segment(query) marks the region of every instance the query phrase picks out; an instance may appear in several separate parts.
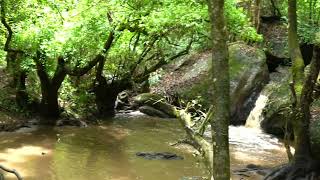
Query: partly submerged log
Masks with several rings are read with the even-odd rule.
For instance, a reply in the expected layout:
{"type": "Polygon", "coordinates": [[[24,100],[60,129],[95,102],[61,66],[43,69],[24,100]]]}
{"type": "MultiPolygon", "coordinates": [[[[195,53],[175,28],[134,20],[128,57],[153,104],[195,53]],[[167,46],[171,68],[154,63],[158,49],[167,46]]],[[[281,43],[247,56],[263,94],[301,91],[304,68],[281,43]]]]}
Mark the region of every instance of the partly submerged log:
{"type": "MultiPolygon", "coordinates": [[[[156,94],[149,93],[145,93],[137,96],[133,98],[136,105],[142,107],[147,105],[163,112],[171,117],[177,118],[186,132],[188,137],[192,143],[188,143],[198,150],[206,160],[208,164],[209,169],[212,170],[213,151],[212,149],[213,147],[211,143],[203,137],[204,132],[208,124],[208,118],[204,118],[201,122],[197,122],[197,124],[193,121],[190,113],[188,113],[188,107],[184,109],[179,108],[168,103],[165,98],[160,95],[156,94]]],[[[207,116],[209,117],[211,114],[210,112],[207,116]]]]}

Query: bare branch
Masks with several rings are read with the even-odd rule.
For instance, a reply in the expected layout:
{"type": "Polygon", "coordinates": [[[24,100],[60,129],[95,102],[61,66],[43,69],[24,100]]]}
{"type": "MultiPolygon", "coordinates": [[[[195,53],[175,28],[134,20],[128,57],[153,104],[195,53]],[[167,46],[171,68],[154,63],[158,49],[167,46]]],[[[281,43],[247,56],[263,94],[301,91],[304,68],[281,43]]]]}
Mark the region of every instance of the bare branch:
{"type": "Polygon", "coordinates": [[[0,169],[2,169],[4,171],[14,174],[17,178],[19,180],[23,180],[22,176],[14,169],[10,169],[5,167],[2,165],[0,165],[0,169]]]}
{"type": "Polygon", "coordinates": [[[136,82],[140,83],[146,81],[151,73],[154,72],[160,68],[167,64],[173,60],[185,55],[188,54],[191,48],[193,42],[193,38],[192,38],[185,49],[170,57],[166,60],[165,58],[160,58],[158,62],[158,63],[151,67],[147,69],[141,74],[138,76],[136,76],[140,78],[135,79],[135,83],[136,82]]]}

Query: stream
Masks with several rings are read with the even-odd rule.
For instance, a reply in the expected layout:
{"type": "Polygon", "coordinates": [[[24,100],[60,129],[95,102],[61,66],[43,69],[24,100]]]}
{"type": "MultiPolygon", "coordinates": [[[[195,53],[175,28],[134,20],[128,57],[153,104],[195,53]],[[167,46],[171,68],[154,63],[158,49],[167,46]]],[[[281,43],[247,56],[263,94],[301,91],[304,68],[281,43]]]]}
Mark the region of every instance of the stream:
{"type": "MultiPolygon", "coordinates": [[[[137,180],[167,180],[196,179],[191,177],[203,177],[207,176],[207,172],[200,156],[194,156],[194,150],[190,147],[186,145],[178,146],[174,147],[169,145],[185,137],[185,133],[176,119],[162,119],[138,115],[119,115],[113,119],[96,126],[90,126],[86,128],[66,127],[55,128],[49,127],[41,127],[33,131],[27,130],[23,130],[12,133],[1,132],[0,137],[0,164],[10,168],[14,168],[27,180],[137,180]],[[136,152],[171,152],[183,157],[183,160],[147,160],[136,156],[136,152]]],[[[231,168],[234,170],[243,168],[249,164],[253,164],[265,167],[272,167],[283,163],[287,161],[285,151],[282,145],[277,139],[265,134],[258,129],[242,126],[238,127],[230,126],[231,168]]],[[[15,179],[13,176],[6,174],[6,179],[15,179]]],[[[232,179],[242,179],[234,174],[232,179]]],[[[252,176],[250,179],[259,179],[259,177],[252,176]]]]}

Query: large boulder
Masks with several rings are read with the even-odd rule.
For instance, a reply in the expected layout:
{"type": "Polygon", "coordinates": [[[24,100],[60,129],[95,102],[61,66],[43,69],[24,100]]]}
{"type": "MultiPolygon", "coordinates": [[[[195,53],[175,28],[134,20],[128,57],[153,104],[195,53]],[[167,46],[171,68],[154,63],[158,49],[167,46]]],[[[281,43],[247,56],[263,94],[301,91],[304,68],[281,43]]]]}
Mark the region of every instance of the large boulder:
{"type": "Polygon", "coordinates": [[[172,118],[176,117],[173,111],[171,106],[166,100],[163,96],[157,94],[147,93],[143,93],[133,97],[133,102],[134,106],[139,107],[139,110],[144,113],[151,116],[155,116],[163,118],[172,118]]]}
{"type": "MultiPolygon", "coordinates": [[[[265,107],[264,107],[260,124],[262,129],[266,132],[283,138],[286,123],[290,121],[290,106],[292,105],[290,87],[289,89],[290,76],[290,72],[289,67],[279,67],[275,73],[270,73],[270,83],[265,86],[261,93],[262,94],[268,97],[268,99],[265,107]]],[[[310,126],[310,134],[313,153],[319,160],[320,158],[320,99],[318,99],[311,105],[311,112],[312,118],[310,126]]],[[[289,131],[293,130],[289,127],[289,131]]]]}
{"type": "Polygon", "coordinates": [[[158,117],[163,118],[170,118],[170,116],[164,112],[155,108],[154,108],[150,106],[141,106],[140,108],[139,106],[139,111],[150,116],[158,117]]]}
{"type": "Polygon", "coordinates": [[[290,72],[289,67],[280,66],[276,70],[276,72],[270,74],[270,81],[265,87],[262,91],[261,94],[265,95],[268,99],[262,113],[262,116],[260,124],[263,130],[268,133],[280,136],[284,135],[284,128],[289,116],[290,110],[289,108],[291,104],[291,94],[289,86],[290,78],[290,72]]]}
{"type": "MultiPolygon", "coordinates": [[[[229,50],[231,89],[232,104],[231,113],[232,117],[231,122],[233,124],[244,124],[247,117],[254,104],[256,98],[260,91],[269,80],[269,75],[267,66],[265,53],[260,49],[250,46],[240,42],[229,44],[229,50]]],[[[212,99],[211,81],[209,77],[211,65],[211,52],[210,51],[195,55],[194,55],[179,61],[172,65],[171,66],[158,85],[152,88],[152,92],[170,96],[170,97],[182,99],[187,102],[197,99],[203,106],[206,110],[211,105],[212,99]]]]}

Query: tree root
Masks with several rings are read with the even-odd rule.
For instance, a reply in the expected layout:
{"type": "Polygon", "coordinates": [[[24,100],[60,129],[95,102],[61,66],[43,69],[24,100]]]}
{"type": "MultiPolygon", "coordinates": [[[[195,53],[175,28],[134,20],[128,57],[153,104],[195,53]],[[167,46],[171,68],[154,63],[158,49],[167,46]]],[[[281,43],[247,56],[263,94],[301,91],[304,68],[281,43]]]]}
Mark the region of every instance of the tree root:
{"type": "Polygon", "coordinates": [[[314,163],[305,163],[304,165],[302,164],[288,164],[277,168],[265,177],[264,180],[320,180],[320,173],[318,167],[313,164],[314,163]]]}
{"type": "Polygon", "coordinates": [[[1,165],[0,164],[0,169],[6,172],[8,172],[14,174],[17,178],[19,180],[23,180],[22,176],[14,169],[10,169],[5,167],[1,165]]]}

